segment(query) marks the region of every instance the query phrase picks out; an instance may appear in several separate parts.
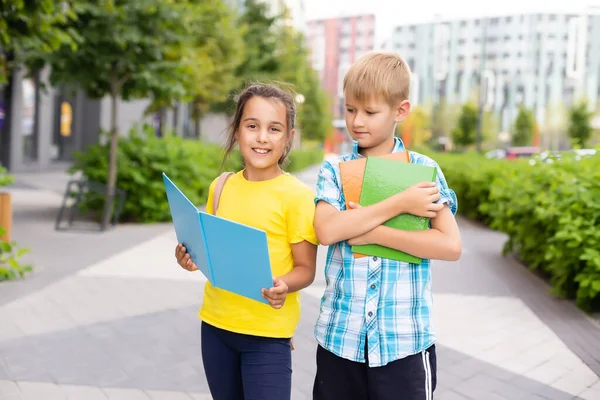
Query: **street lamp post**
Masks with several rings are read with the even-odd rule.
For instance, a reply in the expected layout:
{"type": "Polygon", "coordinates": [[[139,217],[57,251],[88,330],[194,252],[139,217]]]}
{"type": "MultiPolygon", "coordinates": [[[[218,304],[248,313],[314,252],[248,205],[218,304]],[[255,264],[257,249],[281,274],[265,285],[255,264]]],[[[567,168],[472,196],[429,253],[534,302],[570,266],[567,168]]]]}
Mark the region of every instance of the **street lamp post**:
{"type": "Polygon", "coordinates": [[[486,69],[486,60],[487,56],[486,52],[487,34],[487,19],[485,16],[482,20],[482,48],[479,66],[479,79],[480,85],[479,90],[478,113],[478,117],[476,135],[476,147],[478,152],[481,153],[482,149],[482,136],[483,114],[485,104],[487,100],[487,79],[484,73],[486,69]]]}

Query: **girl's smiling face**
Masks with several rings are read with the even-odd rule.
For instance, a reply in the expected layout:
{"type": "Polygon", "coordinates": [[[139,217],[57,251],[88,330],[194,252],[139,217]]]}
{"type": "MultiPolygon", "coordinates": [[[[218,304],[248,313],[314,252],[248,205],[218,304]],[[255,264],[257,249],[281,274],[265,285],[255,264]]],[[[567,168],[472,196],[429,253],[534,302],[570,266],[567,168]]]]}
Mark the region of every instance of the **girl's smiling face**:
{"type": "Polygon", "coordinates": [[[286,108],[278,99],[255,96],[247,100],[235,137],[239,145],[241,154],[244,159],[248,180],[264,180],[273,178],[281,173],[278,162],[283,155],[293,136],[294,130],[288,131],[286,108]]]}

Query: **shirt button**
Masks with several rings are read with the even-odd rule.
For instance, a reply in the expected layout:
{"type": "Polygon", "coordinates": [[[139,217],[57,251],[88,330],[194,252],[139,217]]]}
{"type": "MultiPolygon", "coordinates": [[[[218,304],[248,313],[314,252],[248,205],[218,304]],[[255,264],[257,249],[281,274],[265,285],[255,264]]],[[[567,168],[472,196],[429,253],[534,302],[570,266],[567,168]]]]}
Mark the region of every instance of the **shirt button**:
{"type": "Polygon", "coordinates": [[[372,317],[373,313],[372,312],[368,312],[368,316],[371,317],[372,317]]]}
{"type": "Polygon", "coordinates": [[[373,261],[377,261],[377,257],[375,257],[377,256],[373,257],[373,261]]]}
{"type": "Polygon", "coordinates": [[[371,289],[375,289],[376,287],[376,286],[374,283],[372,286],[371,284],[371,289]]]}

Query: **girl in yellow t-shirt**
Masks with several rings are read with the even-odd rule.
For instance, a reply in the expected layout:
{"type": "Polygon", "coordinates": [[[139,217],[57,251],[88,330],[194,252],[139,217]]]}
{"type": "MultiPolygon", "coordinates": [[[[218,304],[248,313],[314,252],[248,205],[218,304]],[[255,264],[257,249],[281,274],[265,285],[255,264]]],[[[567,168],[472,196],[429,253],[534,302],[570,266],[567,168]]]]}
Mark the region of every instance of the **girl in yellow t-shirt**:
{"type": "MultiPolygon", "coordinates": [[[[292,95],[275,86],[254,84],[248,87],[240,94],[235,117],[230,127],[225,157],[238,145],[245,164],[245,169],[230,176],[223,188],[215,215],[266,231],[271,265],[274,276],[272,288],[264,288],[262,294],[269,304],[264,304],[212,286],[210,282],[206,282],[203,304],[198,314],[202,321],[201,335],[203,364],[210,391],[214,400],[285,400],[291,397],[291,340],[300,318],[300,300],[299,291],[312,283],[315,275],[317,241],[313,226],[314,210],[314,194],[309,187],[280,168],[289,153],[294,135],[295,105],[292,95]]],[[[175,253],[180,266],[190,271],[198,270],[182,244],[178,244],[175,253]]],[[[212,205],[217,178],[209,188],[207,212],[213,213],[212,205]]]]}

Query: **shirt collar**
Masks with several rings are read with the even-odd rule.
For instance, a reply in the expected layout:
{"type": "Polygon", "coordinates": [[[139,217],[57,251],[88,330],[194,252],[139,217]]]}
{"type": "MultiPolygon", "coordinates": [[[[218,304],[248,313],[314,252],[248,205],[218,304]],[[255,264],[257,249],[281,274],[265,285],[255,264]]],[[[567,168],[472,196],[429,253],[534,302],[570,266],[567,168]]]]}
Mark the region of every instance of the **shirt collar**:
{"type": "MultiPolygon", "coordinates": [[[[392,153],[400,152],[406,150],[404,145],[401,139],[397,137],[394,137],[394,147],[392,151],[392,153]]],[[[354,140],[352,142],[352,151],[354,158],[363,158],[363,157],[358,151],[358,142],[354,140]]]]}

